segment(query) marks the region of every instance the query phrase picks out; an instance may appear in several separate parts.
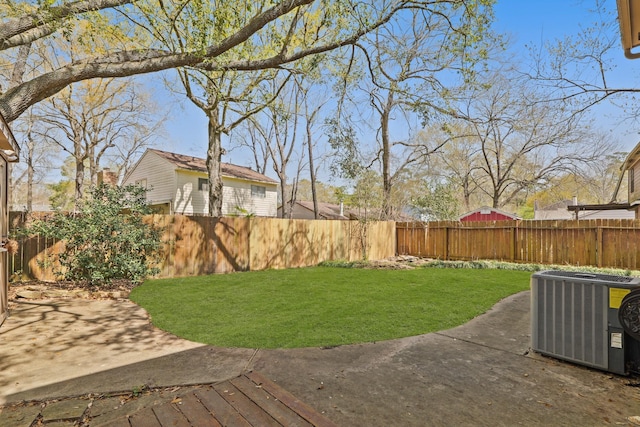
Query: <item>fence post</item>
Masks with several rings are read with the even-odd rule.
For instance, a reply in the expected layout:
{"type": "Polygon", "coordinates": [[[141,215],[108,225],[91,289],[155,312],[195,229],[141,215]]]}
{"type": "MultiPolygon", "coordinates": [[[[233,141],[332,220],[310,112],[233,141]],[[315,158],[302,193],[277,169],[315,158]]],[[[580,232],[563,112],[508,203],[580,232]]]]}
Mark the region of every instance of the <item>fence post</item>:
{"type": "Polygon", "coordinates": [[[444,256],[444,260],[449,260],[449,235],[450,235],[448,226],[445,226],[445,235],[444,256]]]}
{"type": "Polygon", "coordinates": [[[421,241],[421,256],[428,256],[429,254],[429,248],[428,244],[429,234],[429,223],[427,222],[423,222],[422,224],[423,238],[421,241]]]}
{"type": "Polygon", "coordinates": [[[603,253],[604,248],[603,239],[603,228],[600,226],[596,226],[596,266],[600,268],[602,267],[604,258],[603,253]]]}
{"type": "Polygon", "coordinates": [[[514,226],[512,229],[512,235],[510,253],[511,262],[515,262],[516,258],[516,253],[517,253],[516,249],[517,243],[517,233],[519,222],[520,221],[516,221],[514,226]]]}

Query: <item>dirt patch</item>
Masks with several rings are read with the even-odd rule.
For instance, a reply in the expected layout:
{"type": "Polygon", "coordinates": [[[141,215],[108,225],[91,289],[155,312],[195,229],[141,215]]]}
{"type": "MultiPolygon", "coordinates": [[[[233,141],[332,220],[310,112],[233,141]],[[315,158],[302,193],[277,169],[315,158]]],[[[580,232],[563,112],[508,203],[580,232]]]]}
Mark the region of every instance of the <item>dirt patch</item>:
{"type": "Polygon", "coordinates": [[[364,268],[385,269],[393,269],[395,270],[421,268],[420,267],[433,260],[426,258],[421,258],[413,256],[397,256],[382,260],[370,261],[364,265],[364,268]]]}
{"type": "Polygon", "coordinates": [[[53,282],[37,281],[20,282],[10,283],[8,295],[10,309],[13,302],[20,299],[45,299],[68,298],[101,299],[124,299],[128,298],[130,291],[137,285],[128,280],[118,280],[106,285],[98,286],[100,287],[81,284],[76,282],[62,281],[53,282]]]}

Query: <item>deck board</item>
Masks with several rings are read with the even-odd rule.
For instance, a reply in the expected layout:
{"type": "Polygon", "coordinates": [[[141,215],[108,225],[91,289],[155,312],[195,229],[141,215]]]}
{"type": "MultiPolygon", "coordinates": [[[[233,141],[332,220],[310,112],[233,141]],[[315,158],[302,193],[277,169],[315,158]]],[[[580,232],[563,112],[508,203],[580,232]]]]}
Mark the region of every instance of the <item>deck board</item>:
{"type": "Polygon", "coordinates": [[[151,407],[147,407],[129,417],[129,421],[132,427],[163,427],[157,419],[151,407]]]}
{"type": "Polygon", "coordinates": [[[215,417],[223,426],[246,427],[251,426],[237,410],[219,395],[215,389],[200,391],[195,392],[196,396],[203,404],[215,417]]]}
{"type": "Polygon", "coordinates": [[[259,406],[238,389],[231,383],[228,381],[213,388],[253,426],[275,427],[282,426],[259,406]]]}
{"type": "Polygon", "coordinates": [[[262,388],[262,386],[255,383],[243,375],[231,380],[233,385],[251,399],[273,418],[282,426],[311,427],[312,425],[262,388]]]}
{"type": "Polygon", "coordinates": [[[191,423],[187,419],[178,409],[173,406],[171,402],[168,402],[163,404],[153,407],[153,411],[162,426],[183,427],[191,427],[191,423]]]}
{"type": "Polygon", "coordinates": [[[222,427],[222,426],[215,418],[202,404],[197,398],[194,393],[190,393],[182,397],[181,402],[175,405],[186,417],[192,426],[199,426],[222,427]]]}
{"type": "Polygon", "coordinates": [[[155,406],[145,408],[127,418],[119,419],[132,427],[198,427],[202,426],[223,427],[337,427],[334,423],[287,391],[258,372],[250,372],[227,381],[201,388],[155,406]]]}
{"type": "Polygon", "coordinates": [[[251,372],[246,374],[247,377],[255,383],[259,385],[268,392],[314,426],[321,427],[337,427],[334,423],[297,398],[293,395],[258,372],[251,372]]]}

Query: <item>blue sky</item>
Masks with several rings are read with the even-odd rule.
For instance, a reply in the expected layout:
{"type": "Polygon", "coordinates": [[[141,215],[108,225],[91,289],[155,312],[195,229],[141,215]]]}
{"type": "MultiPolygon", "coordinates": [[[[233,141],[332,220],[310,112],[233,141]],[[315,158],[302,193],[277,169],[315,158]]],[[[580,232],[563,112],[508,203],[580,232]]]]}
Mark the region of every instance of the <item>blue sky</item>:
{"type": "MultiPolygon", "coordinates": [[[[588,9],[594,5],[595,0],[498,0],[495,6],[496,20],[493,27],[498,31],[508,33],[513,43],[512,51],[524,53],[524,44],[538,44],[578,33],[580,25],[588,26],[594,18],[588,9]]],[[[176,98],[173,98],[172,119],[166,123],[169,136],[167,143],[163,148],[169,150],[201,157],[205,157],[207,144],[207,124],[203,113],[186,102],[180,107],[176,98]]],[[[640,139],[637,131],[629,125],[625,125],[603,115],[599,126],[603,131],[613,132],[620,141],[624,150],[631,150],[640,139]]],[[[620,46],[618,67],[621,72],[636,73],[640,64],[640,60],[631,61],[624,58],[622,49],[620,46]]],[[[249,166],[250,162],[233,152],[222,160],[249,166]]],[[[615,14],[616,0],[606,0],[605,5],[611,12],[615,14]]]]}
{"type": "MultiPolygon", "coordinates": [[[[596,0],[498,0],[495,7],[496,21],[494,26],[496,30],[510,34],[514,43],[512,50],[520,51],[524,45],[533,43],[537,45],[577,34],[581,27],[587,27],[597,18],[589,9],[595,8],[596,0]]],[[[598,120],[597,124],[602,131],[609,132],[619,140],[623,150],[630,151],[637,144],[640,139],[637,128],[632,123],[621,123],[618,119],[620,112],[603,105],[599,110],[598,120]]],[[[609,81],[612,86],[625,87],[638,86],[638,71],[640,67],[640,60],[631,61],[625,58],[621,44],[620,43],[615,62],[616,70],[609,81]]],[[[603,5],[607,13],[617,17],[616,0],[599,0],[603,5]]]]}
{"type": "MultiPolygon", "coordinates": [[[[592,5],[593,1],[568,0],[498,0],[495,6],[496,20],[494,28],[500,31],[511,33],[517,45],[562,37],[576,31],[581,23],[592,19],[586,8],[592,5]]],[[[615,0],[610,0],[611,5],[615,8],[615,0]]]]}

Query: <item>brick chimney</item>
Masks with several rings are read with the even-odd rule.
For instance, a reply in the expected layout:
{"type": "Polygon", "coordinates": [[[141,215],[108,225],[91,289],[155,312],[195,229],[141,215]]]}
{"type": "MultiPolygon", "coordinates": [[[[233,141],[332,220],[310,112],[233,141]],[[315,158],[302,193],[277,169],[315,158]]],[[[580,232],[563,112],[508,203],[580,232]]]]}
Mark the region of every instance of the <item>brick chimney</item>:
{"type": "Polygon", "coordinates": [[[104,168],[104,169],[98,172],[97,181],[98,185],[102,185],[100,184],[104,183],[107,185],[114,186],[118,184],[118,177],[116,173],[109,170],[109,168],[104,168]]]}

